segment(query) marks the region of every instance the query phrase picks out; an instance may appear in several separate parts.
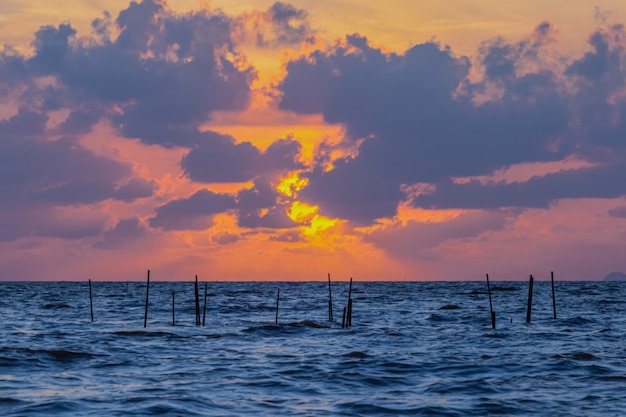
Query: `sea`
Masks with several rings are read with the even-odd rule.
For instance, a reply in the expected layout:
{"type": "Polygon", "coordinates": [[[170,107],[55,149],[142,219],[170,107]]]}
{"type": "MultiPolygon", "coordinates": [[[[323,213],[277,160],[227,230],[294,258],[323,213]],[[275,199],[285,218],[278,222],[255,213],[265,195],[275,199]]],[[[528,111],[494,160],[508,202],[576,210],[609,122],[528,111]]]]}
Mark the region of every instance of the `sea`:
{"type": "Polygon", "coordinates": [[[534,280],[530,317],[528,313],[529,282],[491,281],[491,305],[497,319],[493,328],[487,282],[352,282],[336,280],[331,283],[333,316],[329,321],[329,282],[198,282],[167,282],[0,282],[0,416],[492,416],[626,416],[626,282],[554,282],[554,288],[549,280],[534,280]],[[350,298],[352,302],[351,321],[343,317],[350,298]]]}

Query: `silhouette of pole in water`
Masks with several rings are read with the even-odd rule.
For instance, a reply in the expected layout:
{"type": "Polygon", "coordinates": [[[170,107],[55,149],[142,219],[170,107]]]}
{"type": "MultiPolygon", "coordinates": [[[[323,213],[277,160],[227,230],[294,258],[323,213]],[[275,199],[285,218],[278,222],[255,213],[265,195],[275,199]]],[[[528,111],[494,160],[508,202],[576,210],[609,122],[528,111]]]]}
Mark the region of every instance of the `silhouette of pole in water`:
{"type": "Polygon", "coordinates": [[[347,308],[345,307],[343,308],[342,325],[342,329],[345,328],[346,312],[347,308]]]}
{"type": "Polygon", "coordinates": [[[489,299],[490,313],[492,324],[492,328],[496,330],[496,316],[492,306],[492,300],[490,286],[489,278],[488,274],[486,274],[486,278],[487,282],[489,299]]]}
{"type": "Polygon", "coordinates": [[[528,303],[527,307],[527,311],[526,322],[529,323],[531,322],[532,299],[533,293],[534,279],[532,275],[530,275],[529,284],[528,303]]]}
{"type": "Polygon", "coordinates": [[[91,279],[89,279],[89,290],[90,304],[91,322],[93,322],[94,321],[93,312],[92,293],[92,290],[91,279]]]}
{"type": "Polygon", "coordinates": [[[352,306],[351,291],[352,293],[352,277],[350,278],[349,291],[346,319],[346,328],[352,327],[351,326],[352,306]]]}
{"type": "Polygon", "coordinates": [[[172,291],[172,326],[175,326],[175,291],[172,291]]]}
{"type": "Polygon", "coordinates": [[[147,275],[146,297],[145,309],[144,322],[144,328],[148,327],[147,326],[148,309],[149,297],[149,292],[150,274],[150,270],[148,270],[147,275]]]}
{"type": "Polygon", "coordinates": [[[332,298],[331,281],[330,277],[330,273],[328,273],[328,279],[329,299],[329,321],[333,321],[333,313],[332,298]]]}
{"type": "Polygon", "coordinates": [[[195,279],[195,301],[196,321],[196,326],[200,326],[200,314],[199,297],[198,278],[196,274],[195,279]]]}
{"type": "Polygon", "coordinates": [[[207,303],[207,295],[208,283],[205,282],[204,302],[203,316],[202,321],[202,326],[205,326],[206,313],[207,303]]]}
{"type": "Polygon", "coordinates": [[[280,289],[277,290],[276,308],[276,314],[275,323],[278,324],[278,319],[279,303],[280,293],[280,289]]]}
{"type": "Polygon", "coordinates": [[[551,282],[552,290],[553,310],[553,318],[557,320],[556,305],[555,295],[554,278],[554,274],[552,270],[551,272],[551,282]]]}

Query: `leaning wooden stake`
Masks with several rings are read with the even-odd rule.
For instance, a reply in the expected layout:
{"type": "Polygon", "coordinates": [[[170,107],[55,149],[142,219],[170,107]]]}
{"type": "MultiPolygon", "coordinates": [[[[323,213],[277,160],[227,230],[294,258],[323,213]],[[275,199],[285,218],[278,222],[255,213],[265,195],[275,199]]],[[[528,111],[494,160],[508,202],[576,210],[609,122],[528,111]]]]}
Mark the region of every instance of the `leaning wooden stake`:
{"type": "Polygon", "coordinates": [[[554,274],[552,270],[551,275],[552,294],[553,304],[553,315],[554,319],[557,319],[556,305],[555,296],[554,277],[554,274]]]}
{"type": "Polygon", "coordinates": [[[343,308],[342,325],[342,329],[345,328],[346,312],[347,308],[345,307],[343,308]]]}
{"type": "Polygon", "coordinates": [[[532,275],[530,275],[529,284],[528,300],[526,322],[529,323],[531,322],[532,299],[533,293],[534,279],[532,275]]]}
{"type": "Polygon", "coordinates": [[[329,299],[329,304],[328,302],[329,308],[329,321],[333,321],[333,314],[332,297],[331,282],[330,277],[330,273],[328,273],[328,279],[329,299]]]}
{"type": "Polygon", "coordinates": [[[150,274],[150,270],[148,270],[147,275],[146,297],[145,309],[144,322],[144,328],[148,327],[147,326],[148,309],[149,297],[149,292],[150,274]]]}
{"type": "Polygon", "coordinates": [[[492,302],[492,298],[491,294],[489,278],[488,274],[486,274],[486,278],[487,282],[489,299],[490,313],[492,324],[492,328],[496,330],[495,312],[493,311],[492,302]]]}
{"type": "Polygon", "coordinates": [[[175,326],[175,291],[172,291],[172,326],[175,326]]]}
{"type": "Polygon", "coordinates": [[[279,303],[280,293],[280,289],[277,290],[276,308],[276,314],[275,323],[278,324],[278,319],[279,303]]]}
{"type": "Polygon", "coordinates": [[[352,306],[351,291],[352,293],[352,278],[350,278],[349,291],[346,320],[346,328],[352,327],[351,326],[352,306]]]}
{"type": "Polygon", "coordinates": [[[92,290],[91,279],[89,279],[89,290],[90,304],[91,322],[93,322],[94,321],[93,312],[92,292],[92,290]]]}
{"type": "Polygon", "coordinates": [[[205,282],[204,302],[203,315],[202,322],[202,326],[205,326],[206,313],[207,303],[207,295],[208,283],[205,282]]]}

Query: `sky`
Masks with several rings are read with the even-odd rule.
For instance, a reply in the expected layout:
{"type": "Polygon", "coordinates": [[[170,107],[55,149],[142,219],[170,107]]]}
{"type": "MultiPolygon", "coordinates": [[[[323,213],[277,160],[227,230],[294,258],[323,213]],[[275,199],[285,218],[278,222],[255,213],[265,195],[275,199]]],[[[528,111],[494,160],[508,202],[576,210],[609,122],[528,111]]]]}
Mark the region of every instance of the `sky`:
{"type": "Polygon", "coordinates": [[[487,272],[492,280],[548,280],[552,270],[557,280],[597,280],[612,272],[626,272],[626,13],[621,1],[543,1],[451,0],[444,2],[413,0],[333,0],[278,2],[261,0],[89,1],[0,0],[0,276],[0,280],[142,280],[149,268],[153,280],[258,280],[325,280],[329,272],[333,280],[482,280],[487,272]]]}

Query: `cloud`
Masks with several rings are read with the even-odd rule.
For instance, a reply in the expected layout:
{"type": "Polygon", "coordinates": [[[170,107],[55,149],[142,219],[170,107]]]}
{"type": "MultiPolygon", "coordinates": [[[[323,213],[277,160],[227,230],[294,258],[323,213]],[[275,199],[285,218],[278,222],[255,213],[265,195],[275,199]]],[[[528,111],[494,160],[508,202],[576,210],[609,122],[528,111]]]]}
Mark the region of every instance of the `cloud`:
{"type": "Polygon", "coordinates": [[[206,229],[212,225],[212,216],[235,208],[235,199],[232,195],[226,194],[219,194],[202,188],[187,199],[182,199],[172,200],[161,206],[156,209],[156,215],[148,220],[149,225],[154,228],[160,228],[166,230],[202,230],[206,229]]]}
{"type": "Polygon", "coordinates": [[[626,218],[626,206],[619,206],[608,210],[608,214],[612,217],[621,218],[626,218]]]}
{"type": "Polygon", "coordinates": [[[176,14],[168,8],[165,2],[158,0],[145,0],[141,2],[133,2],[114,20],[108,15],[94,21],[92,35],[78,38],[76,30],[69,24],[65,23],[55,26],[44,26],[37,31],[33,43],[34,53],[29,59],[5,48],[0,57],[0,82],[9,85],[22,84],[29,87],[30,102],[38,102],[42,109],[65,108],[71,111],[68,119],[60,125],[62,133],[84,133],[99,120],[109,120],[123,137],[138,138],[145,143],[167,146],[190,146],[189,139],[214,111],[242,110],[249,104],[250,84],[256,75],[251,67],[241,65],[240,54],[231,38],[232,19],[219,11],[204,11],[176,14]],[[45,85],[35,83],[35,77],[51,77],[55,80],[45,85]],[[118,33],[116,38],[111,38],[111,33],[118,33]]]}
{"type": "Polygon", "coordinates": [[[215,193],[205,189],[200,190],[189,197],[170,201],[156,209],[156,215],[148,220],[149,226],[166,230],[204,230],[209,228],[213,225],[212,220],[213,215],[220,213],[232,212],[238,214],[238,227],[251,228],[272,228],[277,229],[295,227],[299,225],[288,217],[287,212],[289,204],[282,201],[282,195],[276,191],[266,179],[257,179],[252,188],[242,189],[235,195],[215,193]]]}
{"type": "Polygon", "coordinates": [[[146,235],[147,230],[138,218],[135,217],[121,220],[116,225],[116,226],[102,233],[102,239],[95,243],[94,247],[101,249],[116,249],[136,240],[146,235]]]}
{"type": "Polygon", "coordinates": [[[221,245],[225,245],[233,243],[235,243],[240,240],[240,239],[239,235],[226,232],[222,232],[211,237],[211,241],[216,244],[221,245]]]}
{"type": "Polygon", "coordinates": [[[623,165],[626,105],[624,92],[626,75],[626,36],[621,24],[597,31],[590,38],[591,51],[568,62],[548,47],[556,39],[556,29],[548,22],[542,22],[527,38],[514,44],[500,38],[483,43],[475,59],[455,55],[450,48],[431,42],[414,46],[403,53],[386,52],[370,45],[365,37],[353,35],[325,50],[319,50],[286,63],[286,77],[279,84],[281,109],[301,114],[321,114],[327,123],[341,123],[347,132],[342,145],[359,149],[349,157],[331,160],[332,170],[324,169],[329,157],[322,154],[317,166],[306,174],[309,184],[298,196],[311,204],[319,205],[321,213],[363,224],[372,224],[376,219],[395,216],[399,202],[406,201],[405,185],[430,184],[437,187],[437,192],[421,195],[413,201],[420,207],[493,208],[503,206],[544,207],[561,198],[611,198],[623,195],[624,186],[619,165],[623,165]],[[560,161],[569,157],[596,163],[596,167],[534,178],[526,183],[498,184],[472,181],[460,185],[455,179],[489,175],[517,164],[560,161]]]}
{"type": "Polygon", "coordinates": [[[0,121],[0,134],[5,135],[11,135],[15,136],[28,137],[40,135],[44,133],[48,119],[46,114],[23,107],[19,107],[17,114],[7,119],[0,121]]]}
{"type": "Polygon", "coordinates": [[[64,138],[54,141],[41,141],[7,136],[0,140],[0,204],[8,205],[41,204],[68,205],[88,204],[112,198],[120,198],[118,184],[132,176],[132,171],[130,166],[96,154],[80,145],[74,138],[64,138]]]}
{"type": "Polygon", "coordinates": [[[150,197],[157,188],[156,182],[138,178],[132,178],[132,179],[115,190],[113,197],[115,199],[127,202],[131,202],[137,199],[142,198],[150,197]]]}
{"type": "Polygon", "coordinates": [[[280,139],[273,142],[265,152],[261,152],[249,142],[236,143],[232,137],[213,133],[205,132],[203,136],[207,139],[193,147],[190,152],[183,157],[181,165],[186,174],[194,181],[209,183],[232,182],[242,182],[249,181],[260,175],[276,172],[298,169],[303,167],[298,161],[301,147],[300,143],[291,139],[280,139]]]}
{"type": "Polygon", "coordinates": [[[0,210],[0,241],[12,241],[22,238],[42,237],[72,240],[98,236],[104,229],[107,216],[97,213],[83,212],[55,207],[11,206],[1,205],[0,210]]]}
{"type": "Polygon", "coordinates": [[[383,249],[395,257],[416,259],[426,256],[428,251],[449,240],[474,239],[486,232],[503,229],[507,223],[507,218],[513,214],[502,210],[491,210],[487,211],[472,211],[463,213],[449,221],[439,222],[424,222],[410,221],[405,224],[397,224],[380,228],[364,236],[365,241],[370,242],[383,249]]]}
{"type": "Polygon", "coordinates": [[[257,10],[243,13],[235,18],[235,24],[236,38],[243,43],[253,42],[255,46],[263,48],[271,48],[295,45],[304,41],[316,31],[310,25],[308,12],[303,9],[299,9],[288,3],[276,2],[265,10],[257,10]]]}
{"type": "Polygon", "coordinates": [[[621,165],[603,165],[562,171],[541,176],[535,176],[524,182],[494,182],[482,183],[478,180],[474,180],[464,183],[455,183],[448,181],[438,183],[434,192],[420,194],[412,200],[415,207],[434,208],[482,208],[491,209],[499,207],[512,207],[547,208],[553,203],[561,199],[592,198],[615,198],[626,195],[626,166],[621,165]]]}

